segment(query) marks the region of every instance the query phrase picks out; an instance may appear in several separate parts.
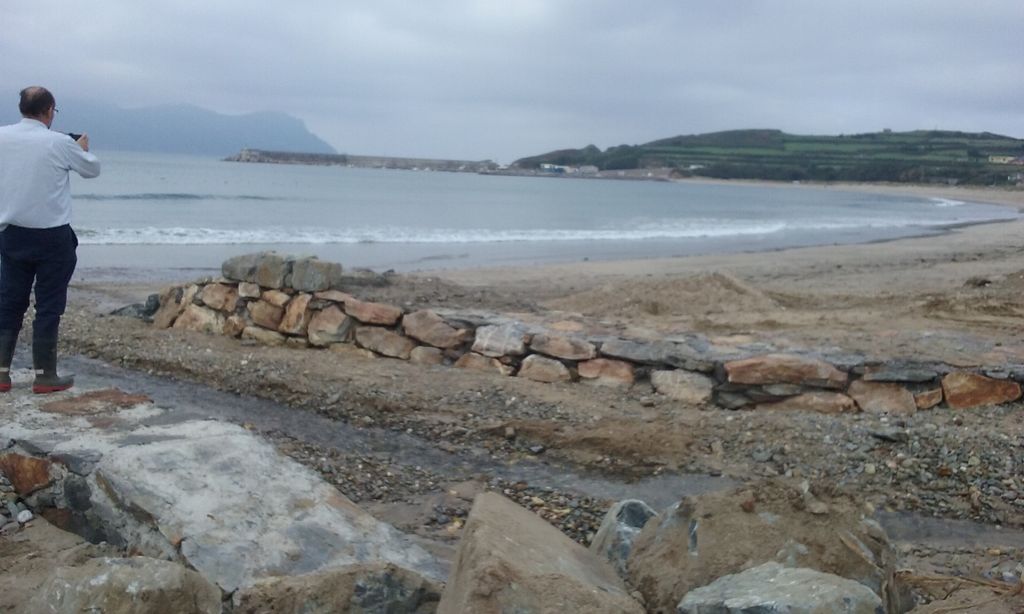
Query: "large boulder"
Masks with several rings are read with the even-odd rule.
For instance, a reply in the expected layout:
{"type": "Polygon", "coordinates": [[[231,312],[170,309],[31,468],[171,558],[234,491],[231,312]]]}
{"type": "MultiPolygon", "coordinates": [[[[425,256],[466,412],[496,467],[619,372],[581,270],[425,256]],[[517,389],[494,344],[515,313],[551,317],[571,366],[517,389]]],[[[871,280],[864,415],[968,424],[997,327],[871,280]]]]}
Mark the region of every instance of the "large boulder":
{"type": "Polygon", "coordinates": [[[609,561],[623,579],[628,578],[626,566],[634,541],[648,521],[656,515],[656,511],[641,500],[629,499],[617,503],[608,511],[588,549],[609,561]]]}
{"type": "Polygon", "coordinates": [[[813,614],[832,613],[855,614],[885,614],[881,599],[871,590],[855,581],[805,568],[788,568],[774,562],[769,562],[733,575],[727,575],[706,586],[691,591],[678,603],[676,614],[751,614],[813,614]]]}
{"type": "Polygon", "coordinates": [[[840,392],[818,391],[811,390],[782,400],[757,405],[756,409],[806,411],[828,414],[849,413],[858,411],[857,403],[850,397],[840,392]]]}
{"type": "Polygon", "coordinates": [[[254,278],[245,280],[254,282],[265,288],[279,289],[286,286],[286,282],[291,273],[293,261],[291,257],[272,252],[268,252],[261,255],[257,262],[254,278]]]}
{"type": "Polygon", "coordinates": [[[521,356],[527,352],[527,344],[531,336],[525,327],[517,322],[508,324],[483,326],[477,328],[472,348],[473,352],[494,358],[499,358],[505,356],[521,356]]]}
{"type": "Polygon", "coordinates": [[[683,370],[659,370],[651,372],[651,382],[656,391],[674,400],[694,405],[703,405],[711,401],[715,382],[708,377],[698,373],[694,373],[683,370]]]}
{"type": "Polygon", "coordinates": [[[650,611],[671,612],[686,594],[725,575],[737,573],[752,566],[774,561],[793,567],[804,567],[854,580],[874,591],[887,603],[898,603],[895,575],[895,554],[885,533],[876,522],[862,518],[861,507],[851,500],[840,498],[830,500],[816,497],[803,487],[780,480],[772,480],[728,491],[687,498],[648,522],[634,543],[627,567],[631,585],[640,590],[650,611]]]}
{"type": "Polygon", "coordinates": [[[220,313],[205,307],[190,304],[186,307],[178,318],[174,322],[173,327],[177,329],[191,330],[213,334],[221,334],[224,328],[225,322],[225,317],[220,313]]]}
{"type": "Polygon", "coordinates": [[[284,309],[280,307],[263,300],[259,300],[248,305],[249,314],[253,322],[257,325],[267,329],[275,331],[279,328],[284,316],[284,309]]]}
{"type": "Polygon", "coordinates": [[[600,386],[628,388],[635,383],[635,370],[632,364],[625,361],[601,358],[590,360],[578,363],[578,374],[583,382],[600,386]]]}
{"type": "Polygon", "coordinates": [[[222,611],[220,590],[197,573],[179,564],[145,557],[124,559],[108,558],[93,559],[79,566],[56,568],[22,611],[25,614],[76,614],[83,612],[101,612],[105,614],[164,614],[170,612],[185,614],[218,614],[222,611]]]}
{"type": "Polygon", "coordinates": [[[357,343],[362,347],[382,355],[405,360],[409,360],[411,351],[416,347],[416,342],[400,334],[384,328],[371,326],[362,326],[356,329],[355,336],[357,343]]]}
{"type": "Polygon", "coordinates": [[[1001,404],[1014,401],[1020,398],[1022,394],[1021,385],[1012,381],[995,379],[973,373],[962,371],[955,371],[944,376],[942,380],[942,387],[947,405],[954,409],[966,409],[981,406],[1001,404]]]}
{"type": "Polygon", "coordinates": [[[530,349],[536,352],[557,358],[569,360],[587,360],[595,358],[597,354],[596,347],[587,341],[549,333],[541,333],[534,336],[530,342],[530,349]]]}
{"type": "Polygon", "coordinates": [[[291,268],[290,286],[296,290],[304,292],[312,292],[325,291],[339,286],[342,278],[342,266],[338,263],[322,261],[315,258],[304,258],[295,261],[291,268]]]}
{"type": "Polygon", "coordinates": [[[350,340],[356,325],[355,319],[348,316],[337,306],[332,305],[327,308],[313,315],[307,327],[307,335],[311,345],[324,347],[336,343],[346,342],[350,340]]]}
{"type": "Polygon", "coordinates": [[[458,329],[450,325],[440,316],[429,310],[420,310],[406,315],[402,319],[402,327],[406,335],[433,347],[445,349],[456,347],[463,344],[469,336],[469,331],[465,329],[458,329]]]}
{"type": "Polygon", "coordinates": [[[234,614],[333,614],[337,613],[364,614],[390,613],[395,614],[432,613],[441,597],[441,585],[409,570],[390,564],[355,565],[296,576],[286,576],[261,580],[251,587],[238,590],[233,597],[234,614]]]}
{"type": "Polygon", "coordinates": [[[563,382],[571,381],[572,377],[571,372],[561,361],[536,354],[532,354],[524,359],[518,373],[518,377],[520,377],[546,383],[563,382]]]}
{"type": "Polygon", "coordinates": [[[153,323],[156,328],[170,328],[185,309],[191,304],[199,289],[198,285],[192,285],[187,287],[171,287],[164,290],[160,295],[160,307],[154,315],[153,323]]]}
{"type": "Polygon", "coordinates": [[[503,375],[511,375],[514,371],[513,367],[504,364],[496,358],[492,358],[479,354],[473,352],[469,352],[460,357],[454,364],[454,367],[464,369],[475,371],[493,372],[503,375]]]}
{"type": "Polygon", "coordinates": [[[844,389],[849,375],[826,362],[808,357],[780,354],[769,354],[755,357],[726,362],[724,366],[727,382],[734,384],[756,385],[787,384],[834,389],[844,389]]]}
{"type": "Polygon", "coordinates": [[[601,344],[600,354],[607,357],[623,359],[635,363],[662,367],[666,366],[707,373],[714,370],[714,361],[709,357],[699,352],[685,343],[670,341],[638,341],[619,339],[612,339],[601,344]]]}
{"type": "Polygon", "coordinates": [[[917,409],[914,394],[902,385],[898,383],[890,383],[858,380],[851,383],[848,389],[847,394],[854,399],[862,411],[872,413],[888,413],[898,415],[910,415],[916,413],[917,409]]]}
{"type": "Polygon", "coordinates": [[[312,314],[309,305],[312,299],[312,295],[308,294],[299,294],[290,300],[285,308],[285,312],[278,330],[286,334],[306,336],[308,327],[312,314]]]}
{"type": "Polygon", "coordinates": [[[134,432],[135,443],[106,452],[89,478],[90,512],[105,526],[115,526],[127,549],[184,563],[228,593],[268,578],[316,572],[356,564],[393,564],[435,581],[443,579],[443,570],[433,557],[394,528],[373,518],[308,468],[282,455],[270,444],[237,425],[213,421],[191,421],[178,424],[138,428],[134,432]]]}
{"type": "Polygon", "coordinates": [[[202,302],[207,306],[215,310],[227,312],[233,312],[239,296],[237,288],[231,285],[214,283],[204,286],[199,295],[202,302]]]}
{"type": "Polygon", "coordinates": [[[383,303],[363,301],[354,298],[350,298],[344,302],[344,309],[347,314],[366,324],[373,324],[387,326],[392,326],[396,324],[402,316],[402,311],[399,307],[383,303]]]}
{"type": "Polygon", "coordinates": [[[499,612],[566,614],[570,612],[605,613],[643,613],[643,608],[631,598],[621,580],[606,562],[573,541],[536,515],[497,494],[485,493],[476,497],[456,554],[456,560],[438,608],[438,614],[455,614],[499,612]]]}
{"type": "Polygon", "coordinates": [[[241,255],[230,258],[224,261],[221,268],[222,276],[227,279],[239,282],[255,282],[256,273],[261,257],[268,252],[260,252],[241,255]]]}

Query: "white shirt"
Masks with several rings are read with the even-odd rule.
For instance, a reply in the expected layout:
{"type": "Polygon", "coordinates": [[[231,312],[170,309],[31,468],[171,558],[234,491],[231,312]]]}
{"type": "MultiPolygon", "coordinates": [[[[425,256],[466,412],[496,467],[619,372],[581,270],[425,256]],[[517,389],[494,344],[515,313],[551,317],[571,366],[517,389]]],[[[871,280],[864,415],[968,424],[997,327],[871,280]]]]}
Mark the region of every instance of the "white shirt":
{"type": "Polygon", "coordinates": [[[49,130],[45,124],[34,119],[24,118],[21,123],[0,127],[0,232],[10,224],[30,228],[51,228],[71,223],[71,204],[69,171],[74,170],[85,179],[100,175],[100,162],[96,156],[84,150],[66,134],[49,130]]]}

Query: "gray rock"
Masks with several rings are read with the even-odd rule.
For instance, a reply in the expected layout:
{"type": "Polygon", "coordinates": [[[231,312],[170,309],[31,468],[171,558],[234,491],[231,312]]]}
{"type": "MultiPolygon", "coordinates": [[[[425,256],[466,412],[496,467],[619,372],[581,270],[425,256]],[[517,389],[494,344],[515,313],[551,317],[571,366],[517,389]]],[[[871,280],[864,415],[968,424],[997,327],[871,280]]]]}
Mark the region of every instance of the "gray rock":
{"type": "Polygon", "coordinates": [[[924,383],[933,381],[940,376],[938,372],[930,368],[917,366],[894,364],[884,365],[884,366],[866,369],[862,379],[866,381],[877,382],[908,383],[924,383]]]}
{"type": "Polygon", "coordinates": [[[656,511],[640,500],[631,499],[618,502],[606,514],[589,548],[593,552],[607,559],[623,579],[627,578],[626,564],[634,541],[650,518],[656,516],[656,511]]]}
{"type": "Polygon", "coordinates": [[[23,610],[24,614],[78,614],[84,612],[101,612],[105,614],[164,614],[170,612],[178,614],[218,614],[222,611],[220,590],[205,580],[197,573],[175,563],[143,557],[125,559],[103,558],[90,560],[79,566],[57,568],[46,580],[23,610]]]}
{"type": "Polygon", "coordinates": [[[342,265],[338,263],[322,261],[315,258],[306,258],[294,262],[291,272],[290,285],[294,289],[305,292],[316,292],[340,287],[342,276],[342,265]]]}
{"type": "Polygon", "coordinates": [[[691,591],[681,600],[676,609],[677,614],[817,614],[825,612],[839,614],[885,614],[880,598],[868,588],[854,581],[809,569],[784,567],[776,562],[769,562],[737,574],[724,576],[705,586],[691,591]]]}
{"type": "Polygon", "coordinates": [[[262,257],[269,252],[260,252],[242,255],[230,258],[222,263],[222,275],[227,279],[240,282],[255,282],[256,276],[256,272],[262,257]]]}
{"type": "Polygon", "coordinates": [[[270,445],[239,426],[213,421],[195,421],[168,426],[148,427],[141,433],[164,438],[147,444],[122,447],[107,452],[90,478],[93,511],[106,526],[118,526],[127,547],[154,556],[184,562],[228,592],[269,577],[308,573],[351,564],[392,563],[436,581],[444,575],[437,560],[392,527],[373,518],[307,468],[281,455],[270,445]]]}
{"type": "Polygon", "coordinates": [[[272,252],[262,253],[258,261],[254,279],[245,281],[252,281],[265,288],[277,289],[284,288],[288,279],[291,274],[294,261],[292,257],[272,252]]]}
{"type": "Polygon", "coordinates": [[[708,373],[714,371],[714,362],[706,355],[699,352],[686,344],[663,341],[642,342],[619,339],[614,339],[603,342],[600,349],[601,355],[647,365],[661,365],[708,373]]]}
{"type": "Polygon", "coordinates": [[[528,340],[532,337],[525,327],[516,323],[491,326],[483,326],[477,329],[472,351],[487,356],[495,358],[505,356],[520,356],[526,353],[528,340]]]}

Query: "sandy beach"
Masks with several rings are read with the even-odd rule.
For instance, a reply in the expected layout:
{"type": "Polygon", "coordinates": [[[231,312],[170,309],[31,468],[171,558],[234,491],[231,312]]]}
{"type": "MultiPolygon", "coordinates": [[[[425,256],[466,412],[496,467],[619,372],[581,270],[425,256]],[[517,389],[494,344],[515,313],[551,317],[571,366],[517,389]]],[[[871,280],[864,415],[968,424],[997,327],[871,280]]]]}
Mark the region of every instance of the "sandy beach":
{"type": "MultiPolygon", "coordinates": [[[[810,480],[815,486],[851,495],[878,514],[900,548],[901,566],[920,572],[1007,578],[1024,549],[1024,483],[1020,482],[1024,413],[1021,402],[960,412],[944,409],[898,417],[868,413],[830,415],[792,411],[735,411],[688,405],[657,395],[646,380],[625,391],[574,384],[542,384],[517,378],[368,357],[365,351],[331,352],[272,347],[174,329],[158,330],[136,319],[106,315],[115,307],[142,300],[166,281],[134,278],[124,282],[75,282],[62,338],[72,366],[84,372],[83,386],[112,381],[134,393],[160,386],[165,405],[194,404],[200,390],[220,391],[273,406],[269,410],[224,411],[222,419],[243,423],[317,471],[372,514],[418,537],[442,558],[452,556],[459,529],[445,521],[468,512],[469,501],[451,492],[497,490],[536,511],[572,538],[587,544],[611,501],[632,496],[662,507],[684,493],[776,476],[810,480]],[[955,488],[933,488],[934,476],[962,464],[955,488]],[[401,435],[410,454],[377,445],[401,435]],[[895,427],[907,435],[897,443],[877,437],[895,427]],[[580,512],[562,517],[555,509],[572,503],[580,512]]],[[[625,336],[654,339],[696,332],[725,343],[759,339],[781,348],[822,348],[883,359],[935,360],[962,367],[1021,367],[1024,355],[1024,221],[959,227],[941,235],[868,244],[788,249],[780,251],[530,267],[439,271],[387,276],[388,284],[350,287],[359,298],[403,306],[494,311],[556,321],[567,330],[598,326],[625,336]]],[[[1024,207],[1024,192],[917,187],[855,186],[859,190],[882,190],[1024,207]]],[[[222,414],[215,403],[201,410],[214,417],[222,414]]]]}

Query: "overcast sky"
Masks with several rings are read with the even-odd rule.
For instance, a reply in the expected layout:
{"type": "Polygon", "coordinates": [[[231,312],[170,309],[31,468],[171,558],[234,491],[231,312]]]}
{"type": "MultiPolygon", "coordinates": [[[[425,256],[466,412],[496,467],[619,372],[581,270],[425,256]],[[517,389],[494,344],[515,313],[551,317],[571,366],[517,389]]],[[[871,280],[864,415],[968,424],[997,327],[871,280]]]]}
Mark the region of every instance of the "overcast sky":
{"type": "Polygon", "coordinates": [[[796,133],[838,134],[879,130],[946,129],[995,132],[1024,138],[1024,0],[635,0],[464,0],[173,0],[34,1],[0,0],[0,90],[11,105],[23,85],[43,84],[60,99],[87,98],[133,107],[184,102],[231,114],[268,110],[283,111],[303,119],[311,130],[345,153],[509,161],[557,148],[641,143],[668,136],[740,128],[777,128],[796,133]]]}

